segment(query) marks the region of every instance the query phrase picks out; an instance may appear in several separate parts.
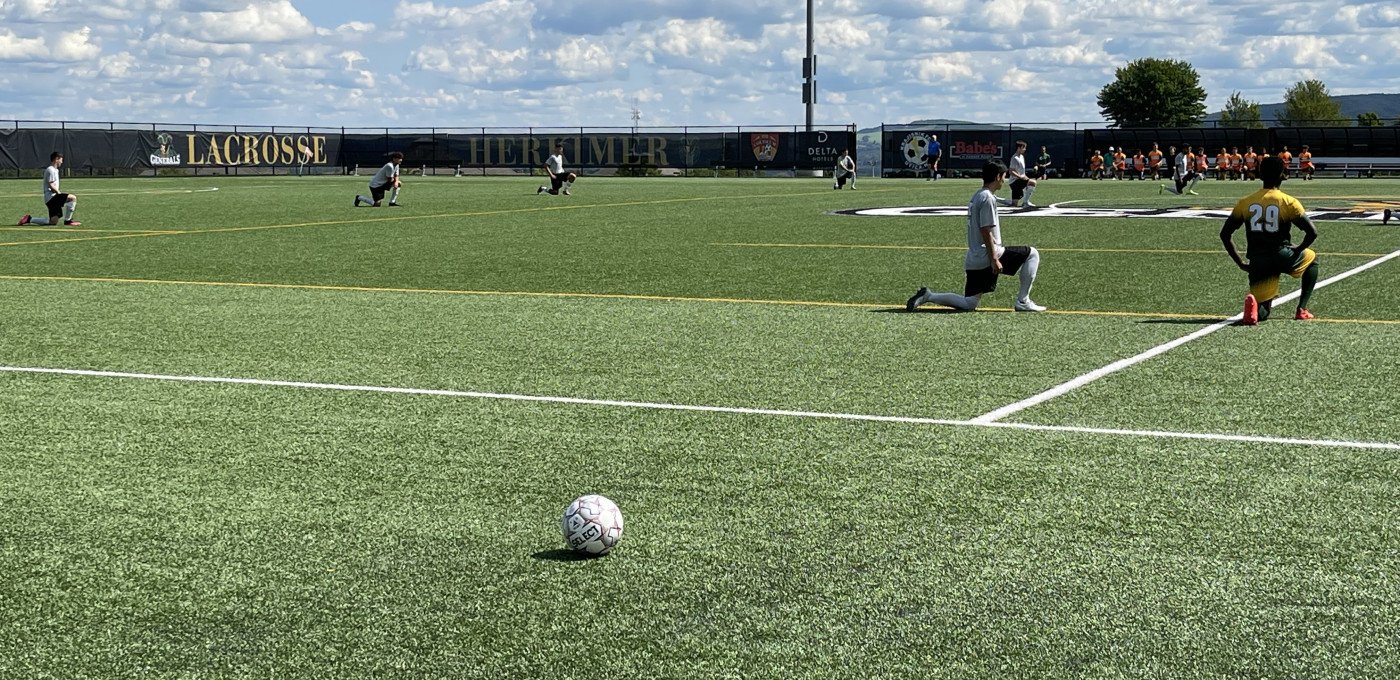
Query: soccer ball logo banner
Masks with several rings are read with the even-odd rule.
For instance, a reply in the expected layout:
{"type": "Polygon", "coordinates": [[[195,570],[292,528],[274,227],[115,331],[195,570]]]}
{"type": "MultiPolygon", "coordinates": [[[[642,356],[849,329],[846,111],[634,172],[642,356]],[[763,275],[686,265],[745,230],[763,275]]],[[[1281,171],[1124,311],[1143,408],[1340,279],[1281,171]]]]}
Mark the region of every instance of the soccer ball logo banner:
{"type": "Polygon", "coordinates": [[[585,495],[573,501],[564,512],[561,524],[562,533],[570,549],[576,552],[595,556],[607,554],[620,540],[623,530],[623,517],[617,505],[606,497],[598,495],[585,495]]]}
{"type": "Polygon", "coordinates": [[[901,145],[901,150],[904,161],[909,168],[917,170],[927,169],[929,165],[929,158],[928,154],[931,141],[930,137],[924,133],[916,132],[906,136],[901,145]]]}

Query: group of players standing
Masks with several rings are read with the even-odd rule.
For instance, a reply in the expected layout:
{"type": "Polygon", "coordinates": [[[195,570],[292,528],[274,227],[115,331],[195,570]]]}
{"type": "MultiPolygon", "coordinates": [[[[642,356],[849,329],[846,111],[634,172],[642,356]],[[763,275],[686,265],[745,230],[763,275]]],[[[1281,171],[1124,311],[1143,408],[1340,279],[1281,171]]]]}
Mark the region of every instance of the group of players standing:
{"type": "MultiPolygon", "coordinates": [[[[1145,153],[1138,149],[1129,157],[1126,148],[1108,147],[1108,156],[1096,149],[1090,158],[1089,179],[1102,180],[1158,180],[1164,178],[1169,168],[1179,185],[1184,176],[1194,174],[1198,180],[1214,170],[1216,180],[1254,181],[1259,179],[1259,168],[1263,159],[1271,157],[1267,150],[1257,153],[1251,145],[1242,155],[1238,147],[1220,148],[1212,160],[1205,147],[1184,147],[1179,154],[1173,145],[1164,154],[1157,143],[1153,143],[1151,150],[1145,153]]],[[[1315,170],[1309,146],[1304,145],[1296,158],[1285,145],[1277,156],[1283,163],[1285,178],[1295,173],[1307,180],[1312,180],[1315,170]]]]}

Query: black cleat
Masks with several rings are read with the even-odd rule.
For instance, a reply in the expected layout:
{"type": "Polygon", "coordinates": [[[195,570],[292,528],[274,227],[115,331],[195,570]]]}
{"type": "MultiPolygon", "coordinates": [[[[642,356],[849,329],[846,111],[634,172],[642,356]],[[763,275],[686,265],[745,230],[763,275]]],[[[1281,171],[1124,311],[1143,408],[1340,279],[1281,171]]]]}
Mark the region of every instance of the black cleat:
{"type": "Polygon", "coordinates": [[[916,293],[907,300],[905,307],[907,312],[914,312],[922,298],[929,294],[927,287],[921,287],[916,293]]]}
{"type": "Polygon", "coordinates": [[[1392,216],[1392,211],[1389,207],[1383,210],[1383,217],[1382,224],[1385,225],[1389,222],[1392,216]]]}
{"type": "Polygon", "coordinates": [[[388,203],[389,208],[390,207],[403,207],[399,204],[395,202],[392,202],[388,203]]]}
{"type": "Polygon", "coordinates": [[[360,198],[357,194],[354,199],[354,207],[358,208],[360,206],[361,200],[360,198]]]}

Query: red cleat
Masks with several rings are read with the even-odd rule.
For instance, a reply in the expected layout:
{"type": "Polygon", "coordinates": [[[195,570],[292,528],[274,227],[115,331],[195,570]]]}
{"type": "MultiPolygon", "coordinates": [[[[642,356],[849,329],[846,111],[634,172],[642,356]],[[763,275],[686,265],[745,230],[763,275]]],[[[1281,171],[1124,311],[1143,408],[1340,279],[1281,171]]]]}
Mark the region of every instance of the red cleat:
{"type": "Polygon", "coordinates": [[[1245,299],[1244,304],[1244,309],[1242,317],[1242,324],[1248,326],[1255,326],[1258,322],[1258,304],[1256,299],[1252,294],[1248,294],[1245,299]]]}
{"type": "Polygon", "coordinates": [[[30,224],[32,217],[30,214],[26,214],[18,221],[18,226],[22,226],[30,224]]]}
{"type": "Polygon", "coordinates": [[[1314,318],[1314,315],[1308,310],[1304,308],[1298,308],[1295,314],[1295,320],[1310,320],[1314,318]]]}
{"type": "Polygon", "coordinates": [[[65,220],[64,223],[65,226],[81,226],[82,223],[80,221],[72,220],[65,220]]]}

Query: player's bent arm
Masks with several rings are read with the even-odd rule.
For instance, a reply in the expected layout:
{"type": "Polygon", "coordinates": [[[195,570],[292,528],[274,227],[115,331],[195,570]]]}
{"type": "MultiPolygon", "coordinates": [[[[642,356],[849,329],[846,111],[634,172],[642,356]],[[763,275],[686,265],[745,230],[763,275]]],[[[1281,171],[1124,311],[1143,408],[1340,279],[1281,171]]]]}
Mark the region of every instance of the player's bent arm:
{"type": "Polygon", "coordinates": [[[996,225],[987,225],[980,228],[983,244],[989,257],[994,274],[1000,275],[1003,269],[999,260],[999,256],[996,250],[996,245],[992,235],[996,225]]]}
{"type": "Polygon", "coordinates": [[[1247,266],[1237,251],[1236,246],[1233,240],[1233,233],[1243,226],[1244,221],[1232,214],[1226,221],[1220,233],[1220,237],[1227,252],[1235,262],[1239,268],[1248,271],[1247,266]]]}
{"type": "Polygon", "coordinates": [[[1309,218],[1305,215],[1302,215],[1293,222],[1304,234],[1304,238],[1300,244],[1296,246],[1296,250],[1301,252],[1309,247],[1315,242],[1317,235],[1315,227],[1309,218]]]}

